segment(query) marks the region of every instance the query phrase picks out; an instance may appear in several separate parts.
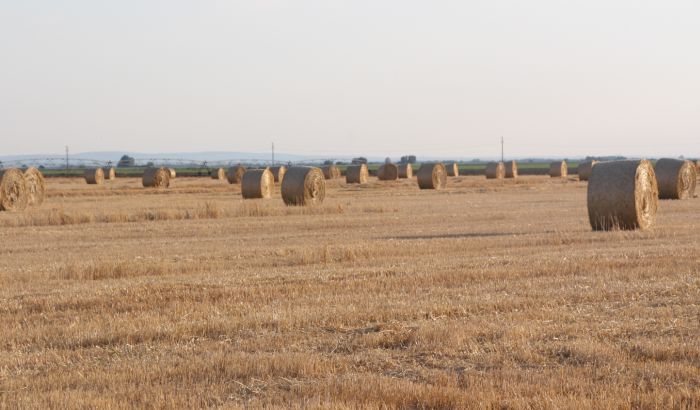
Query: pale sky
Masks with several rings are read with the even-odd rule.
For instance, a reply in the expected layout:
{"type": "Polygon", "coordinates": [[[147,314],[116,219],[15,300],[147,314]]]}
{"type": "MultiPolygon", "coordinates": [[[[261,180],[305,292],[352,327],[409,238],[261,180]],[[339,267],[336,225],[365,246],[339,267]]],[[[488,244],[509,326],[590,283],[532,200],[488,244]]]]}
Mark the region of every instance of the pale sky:
{"type": "Polygon", "coordinates": [[[618,154],[634,156],[700,156],[700,0],[535,0],[531,1],[291,0],[202,1],[152,0],[0,0],[0,153],[5,154],[58,153],[68,144],[73,152],[116,150],[150,152],[203,151],[267,151],[272,140],[280,153],[391,156],[406,154],[465,157],[498,156],[500,135],[506,138],[506,156],[572,156],[618,154]]]}

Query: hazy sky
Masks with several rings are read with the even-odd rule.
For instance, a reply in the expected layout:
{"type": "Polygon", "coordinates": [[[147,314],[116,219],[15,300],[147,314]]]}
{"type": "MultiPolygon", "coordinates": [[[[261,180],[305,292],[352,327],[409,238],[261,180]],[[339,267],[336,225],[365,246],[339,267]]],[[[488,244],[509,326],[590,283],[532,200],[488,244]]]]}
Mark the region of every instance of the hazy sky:
{"type": "Polygon", "coordinates": [[[423,155],[466,157],[498,156],[500,135],[506,138],[506,156],[563,156],[614,154],[649,156],[700,156],[700,1],[588,0],[479,1],[335,0],[158,1],[152,0],[0,0],[0,153],[5,154],[55,153],[68,144],[73,152],[112,150],[159,152],[220,150],[265,152],[273,140],[279,152],[312,154],[423,155]]]}

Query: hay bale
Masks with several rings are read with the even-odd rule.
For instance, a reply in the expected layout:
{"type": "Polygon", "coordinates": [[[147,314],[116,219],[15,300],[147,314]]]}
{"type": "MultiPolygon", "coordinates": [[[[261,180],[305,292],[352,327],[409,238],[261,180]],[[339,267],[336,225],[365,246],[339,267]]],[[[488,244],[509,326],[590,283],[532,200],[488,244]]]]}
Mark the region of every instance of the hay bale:
{"type": "Polygon", "coordinates": [[[568,167],[566,161],[557,161],[550,163],[550,167],[549,174],[552,178],[557,177],[566,178],[568,175],[568,167]]]}
{"type": "Polygon", "coordinates": [[[686,199],[693,198],[695,190],[697,177],[697,172],[695,164],[687,160],[680,160],[668,158],[664,158],[657,161],[655,167],[656,178],[658,182],[659,199],[686,199]]]}
{"type": "Polygon", "coordinates": [[[260,198],[267,199],[271,198],[274,187],[274,176],[269,169],[261,169],[249,170],[244,173],[241,183],[241,191],[243,199],[251,199],[260,198]]]}
{"type": "Polygon", "coordinates": [[[621,229],[630,230],[639,228],[644,229],[653,225],[658,205],[658,189],[656,176],[652,164],[646,160],[626,160],[597,163],[592,169],[588,187],[587,199],[589,218],[590,223],[593,230],[602,230],[621,229]]]}
{"type": "Polygon", "coordinates": [[[445,188],[447,180],[447,172],[444,165],[441,163],[423,163],[421,166],[416,175],[417,175],[418,184],[420,189],[440,189],[445,188]]]}
{"type": "Polygon", "coordinates": [[[341,173],[339,168],[335,165],[328,165],[322,167],[322,171],[325,179],[334,179],[339,178],[341,177],[341,173]]]}
{"type": "Polygon", "coordinates": [[[457,163],[451,163],[446,166],[447,177],[448,176],[454,177],[459,176],[459,168],[457,163]]]}
{"type": "Polygon", "coordinates": [[[102,167],[105,181],[106,180],[112,181],[116,179],[116,169],[113,167],[108,167],[110,166],[106,167],[102,167]]]}
{"type": "Polygon", "coordinates": [[[587,161],[579,163],[577,171],[580,181],[588,181],[592,172],[593,167],[599,162],[595,160],[587,161]]]}
{"type": "Polygon", "coordinates": [[[272,173],[274,178],[274,182],[279,183],[283,181],[285,173],[286,173],[287,169],[285,166],[274,166],[276,167],[271,167],[270,170],[272,173]]]}
{"type": "Polygon", "coordinates": [[[161,167],[159,168],[147,168],[144,172],[142,179],[142,183],[144,187],[164,188],[168,188],[170,185],[170,172],[168,168],[161,167]]]}
{"type": "Polygon", "coordinates": [[[508,161],[504,163],[505,169],[505,178],[517,178],[518,176],[518,170],[516,161],[508,161]]]}
{"type": "Polygon", "coordinates": [[[25,174],[19,169],[15,168],[11,168],[0,171],[0,211],[22,211],[29,205],[29,198],[25,174]]]}
{"type": "Polygon", "coordinates": [[[390,181],[397,180],[399,177],[399,173],[398,166],[392,163],[384,163],[378,170],[377,175],[379,180],[390,181]]]}
{"type": "Polygon", "coordinates": [[[213,169],[210,173],[211,178],[215,180],[226,180],[227,178],[227,174],[225,169],[223,168],[215,168],[217,169],[213,169]]]}
{"type": "Polygon", "coordinates": [[[227,173],[227,178],[229,183],[232,184],[237,184],[241,183],[243,175],[245,174],[246,170],[246,168],[242,166],[239,165],[237,166],[230,167],[227,173]]]}
{"type": "Polygon", "coordinates": [[[84,171],[84,176],[87,184],[93,184],[102,185],[105,179],[104,172],[102,168],[89,168],[84,171]]]}
{"type": "Polygon", "coordinates": [[[367,183],[369,176],[368,167],[364,164],[360,164],[358,165],[352,165],[347,167],[346,174],[346,183],[351,184],[355,183],[358,184],[362,184],[367,183]]]}
{"type": "Polygon", "coordinates": [[[168,168],[168,170],[170,174],[170,179],[175,179],[177,177],[177,173],[175,169],[173,168],[168,168]]]}
{"type": "Polygon", "coordinates": [[[314,167],[303,167],[293,167],[289,168],[282,183],[281,192],[283,200],[286,205],[303,206],[308,206],[322,203],[325,197],[325,178],[321,169],[314,167]]]}
{"type": "Polygon", "coordinates": [[[501,179],[505,178],[506,171],[504,162],[491,162],[487,164],[485,171],[485,175],[487,179],[501,179]]]}
{"type": "Polygon", "coordinates": [[[408,163],[406,164],[402,164],[398,166],[398,177],[401,179],[413,178],[413,169],[412,164],[408,163]]]}
{"type": "Polygon", "coordinates": [[[31,167],[24,171],[28,198],[28,206],[38,206],[44,203],[46,186],[43,174],[35,167],[31,167]]]}

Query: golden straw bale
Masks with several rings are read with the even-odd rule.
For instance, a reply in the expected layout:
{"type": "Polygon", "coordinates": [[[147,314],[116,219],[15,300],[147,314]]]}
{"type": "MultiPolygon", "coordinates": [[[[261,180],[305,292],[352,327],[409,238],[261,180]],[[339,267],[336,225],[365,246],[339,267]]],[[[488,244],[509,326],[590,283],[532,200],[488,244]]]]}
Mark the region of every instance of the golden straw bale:
{"type": "Polygon", "coordinates": [[[102,168],[89,168],[84,170],[84,176],[87,184],[93,184],[102,185],[105,179],[104,172],[102,168]]]}
{"type": "Polygon", "coordinates": [[[505,167],[505,178],[517,178],[518,176],[518,169],[516,161],[508,161],[504,163],[505,167]]]}
{"type": "Polygon", "coordinates": [[[442,163],[423,163],[416,174],[418,183],[420,189],[441,189],[445,188],[447,181],[447,173],[445,167],[442,163]]]}
{"type": "Polygon", "coordinates": [[[300,166],[298,167],[289,167],[282,183],[281,192],[283,200],[286,205],[305,206],[316,205],[322,203],[325,197],[325,178],[320,168],[300,166]]]}
{"type": "Polygon", "coordinates": [[[686,199],[693,198],[696,186],[697,174],[697,169],[693,162],[686,160],[680,160],[668,158],[664,158],[657,161],[655,167],[655,171],[658,183],[659,195],[659,199],[686,199]]]}
{"type": "Polygon", "coordinates": [[[348,166],[346,173],[346,183],[350,184],[354,183],[358,184],[362,184],[367,183],[369,177],[369,173],[366,164],[360,164],[358,165],[354,165],[348,166]]]}
{"type": "Polygon", "coordinates": [[[267,169],[258,169],[246,171],[242,178],[241,186],[242,198],[247,199],[262,198],[267,199],[271,198],[274,187],[274,176],[270,170],[266,168],[267,169]]]}
{"type": "Polygon", "coordinates": [[[390,181],[399,179],[399,174],[398,165],[391,163],[382,164],[378,170],[377,175],[379,180],[390,181]]]}
{"type": "Polygon", "coordinates": [[[142,179],[142,185],[145,187],[164,188],[168,188],[170,185],[170,172],[168,168],[160,167],[158,168],[147,168],[144,172],[142,179]]]}
{"type": "Polygon", "coordinates": [[[413,169],[412,164],[408,163],[404,164],[402,164],[398,166],[398,175],[400,179],[405,179],[414,177],[413,176],[413,169]]]}
{"type": "Polygon", "coordinates": [[[586,161],[579,163],[577,172],[579,177],[579,181],[588,181],[592,172],[593,167],[599,162],[595,160],[586,161]]]}
{"type": "Polygon", "coordinates": [[[15,168],[11,168],[0,171],[0,211],[22,211],[29,205],[29,198],[25,174],[19,169],[15,168]]]}
{"type": "Polygon", "coordinates": [[[568,167],[566,161],[557,161],[550,163],[550,168],[549,175],[552,177],[557,177],[566,178],[568,175],[568,167]]]}
{"type": "Polygon", "coordinates": [[[501,179],[505,178],[506,172],[505,166],[503,162],[491,162],[487,164],[485,171],[485,175],[487,179],[501,179]]]}
{"type": "Polygon", "coordinates": [[[447,175],[452,177],[459,176],[459,167],[457,163],[451,163],[446,165],[446,169],[447,175]]]}
{"type": "Polygon", "coordinates": [[[45,179],[42,173],[36,167],[29,167],[24,173],[26,183],[28,198],[28,206],[38,206],[44,203],[46,187],[45,179]]]}
{"type": "Polygon", "coordinates": [[[227,173],[227,178],[229,183],[232,184],[237,184],[241,183],[243,175],[245,174],[246,170],[246,168],[242,166],[238,165],[230,168],[229,169],[227,173]]]}

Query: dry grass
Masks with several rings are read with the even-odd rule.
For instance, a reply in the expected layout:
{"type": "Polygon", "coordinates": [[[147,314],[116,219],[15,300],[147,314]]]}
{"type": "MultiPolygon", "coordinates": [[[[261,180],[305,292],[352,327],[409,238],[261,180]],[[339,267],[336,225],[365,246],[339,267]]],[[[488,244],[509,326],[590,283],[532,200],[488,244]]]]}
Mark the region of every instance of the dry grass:
{"type": "Polygon", "coordinates": [[[444,191],[420,191],[413,180],[382,183],[372,177],[366,186],[348,186],[339,180],[328,181],[326,202],[318,208],[286,208],[277,189],[272,200],[243,202],[238,189],[209,180],[176,179],[167,194],[155,195],[138,189],[139,180],[119,180],[107,186],[88,186],[68,180],[48,180],[48,199],[42,207],[27,214],[0,214],[0,323],[3,333],[0,355],[0,408],[238,407],[385,408],[697,408],[700,404],[700,250],[697,200],[663,202],[655,229],[643,232],[591,232],[587,219],[585,183],[539,176],[489,182],[480,177],[456,177],[444,191]]]}

